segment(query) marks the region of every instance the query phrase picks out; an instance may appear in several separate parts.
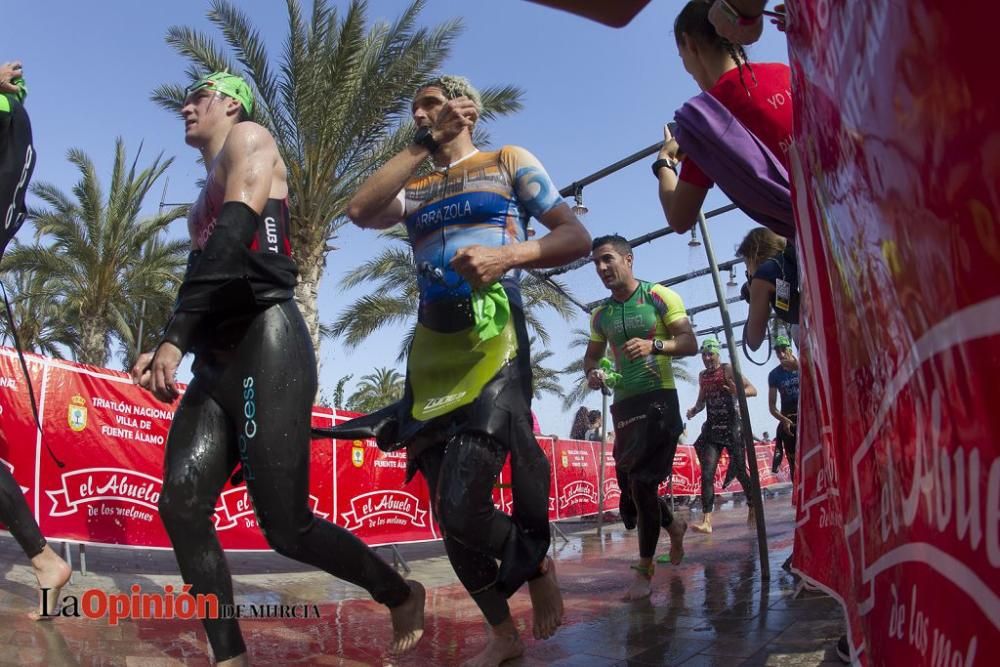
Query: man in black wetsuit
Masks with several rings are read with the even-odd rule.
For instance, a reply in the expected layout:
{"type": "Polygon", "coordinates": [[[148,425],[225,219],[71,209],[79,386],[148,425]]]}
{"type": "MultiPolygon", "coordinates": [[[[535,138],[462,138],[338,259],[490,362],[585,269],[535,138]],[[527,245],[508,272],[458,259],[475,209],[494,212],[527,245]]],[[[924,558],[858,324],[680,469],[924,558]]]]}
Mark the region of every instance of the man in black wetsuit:
{"type": "Polygon", "coordinates": [[[560,195],[540,163],[527,150],[513,145],[482,153],[472,143],[471,131],[481,109],[478,92],[462,77],[443,76],[417,89],[411,110],[418,129],[414,140],[363,184],[348,206],[348,216],[361,227],[380,229],[404,222],[411,240],[420,290],[418,322],[408,361],[406,393],[403,401],[357,422],[378,430],[378,442],[384,448],[406,446],[412,469],[419,469],[427,480],[449,558],[456,573],[492,627],[485,649],[466,665],[495,666],[524,652],[506,600],[527,580],[532,600],[535,637],[547,638],[561,622],[563,610],[552,561],[545,556],[549,545],[548,500],[550,473],[548,462],[532,433],[529,346],[519,287],[521,268],[557,266],[585,255],[590,237],[560,195]],[[511,458],[514,511],[511,517],[493,507],[492,486],[508,454],[511,458]],[[529,217],[536,217],[551,233],[536,239],[528,239],[529,217]],[[435,170],[423,177],[417,173],[430,157],[435,170]]]}
{"type": "MultiPolygon", "coordinates": [[[[374,599],[391,608],[394,652],[413,648],[423,631],[424,589],[415,582],[407,582],[360,540],[342,528],[314,516],[307,503],[311,412],[317,386],[316,365],[310,336],[292,295],[298,273],[288,241],[287,172],[273,137],[261,126],[247,120],[252,110],[253,96],[242,78],[218,71],[192,84],[182,109],[187,144],[200,150],[208,173],[202,192],[190,210],[188,222],[193,249],[170,323],[155,353],[142,354],[133,371],[133,379],[163,401],[172,402],[178,395],[174,374],[184,352],[194,352],[194,376],[176,412],[167,442],[160,514],[172,542],[184,581],[192,585],[191,593],[215,594],[222,605],[233,603],[231,576],[211,518],[221,489],[239,462],[260,526],[269,544],[282,555],[310,564],[366,589],[374,599]]],[[[246,649],[236,619],[204,619],[204,624],[216,661],[227,664],[247,664],[246,649]]]]}
{"type": "MultiPolygon", "coordinates": [[[[0,64],[0,257],[8,244],[25,220],[25,196],[35,163],[35,159],[30,122],[23,104],[27,91],[20,62],[14,61],[0,64]]],[[[31,562],[44,599],[38,612],[30,615],[37,620],[50,618],[41,612],[57,610],[60,589],[69,579],[71,573],[70,566],[47,545],[17,483],[6,466],[0,461],[0,520],[14,537],[31,562]]]]}

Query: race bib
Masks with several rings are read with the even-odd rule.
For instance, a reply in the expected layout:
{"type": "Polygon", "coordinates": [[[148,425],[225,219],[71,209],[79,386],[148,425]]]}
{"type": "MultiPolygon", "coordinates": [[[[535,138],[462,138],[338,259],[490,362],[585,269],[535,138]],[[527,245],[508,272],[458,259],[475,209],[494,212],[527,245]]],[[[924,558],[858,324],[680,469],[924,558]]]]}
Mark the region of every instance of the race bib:
{"type": "Polygon", "coordinates": [[[775,308],[787,312],[790,310],[791,291],[791,286],[789,282],[778,277],[775,282],[775,308]]]}

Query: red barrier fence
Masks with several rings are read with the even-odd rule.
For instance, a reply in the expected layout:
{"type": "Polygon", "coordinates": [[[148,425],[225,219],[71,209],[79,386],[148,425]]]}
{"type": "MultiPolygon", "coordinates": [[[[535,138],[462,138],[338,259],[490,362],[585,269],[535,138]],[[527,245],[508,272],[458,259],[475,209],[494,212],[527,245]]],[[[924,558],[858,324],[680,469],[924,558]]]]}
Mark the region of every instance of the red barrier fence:
{"type": "Polygon", "coordinates": [[[794,566],[845,604],[855,658],[872,665],[994,665],[1000,652],[1000,320],[1000,111],[993,58],[983,58],[1000,19],[996,2],[962,6],[944,0],[837,2],[788,2],[796,129],[792,170],[804,294],[797,518],[794,566]]]}
{"type": "MultiPolygon", "coordinates": [[[[44,534],[51,539],[146,548],[169,548],[169,541],[158,517],[157,502],[161,491],[163,450],[175,406],[159,403],[147,392],[134,386],[124,373],[30,355],[26,356],[41,415],[42,434],[35,428],[23,375],[13,350],[0,348],[0,456],[17,478],[44,534]]],[[[427,486],[420,475],[405,486],[406,452],[384,453],[371,441],[316,440],[311,447],[310,504],[316,514],[350,530],[371,545],[429,541],[439,537],[429,506],[427,486]]],[[[599,442],[539,439],[553,465],[549,514],[553,521],[597,513],[599,442]]],[[[216,507],[215,524],[224,548],[238,550],[266,549],[245,485],[226,485],[216,507]]],[[[692,446],[681,445],[678,450],[673,486],[675,496],[699,493],[700,471],[692,446]]],[[[606,507],[616,510],[619,493],[609,447],[605,480],[606,507]]],[[[509,467],[504,467],[494,492],[496,505],[510,512],[509,467]]],[[[761,446],[758,458],[762,473],[774,483],[788,482],[787,467],[776,477],[769,472],[773,446],[761,446]]],[[[353,415],[317,406],[312,413],[315,426],[344,421],[353,415]]],[[[724,458],[716,478],[719,492],[726,464],[724,458]]],[[[740,491],[737,481],[726,492],[740,491]]]]}

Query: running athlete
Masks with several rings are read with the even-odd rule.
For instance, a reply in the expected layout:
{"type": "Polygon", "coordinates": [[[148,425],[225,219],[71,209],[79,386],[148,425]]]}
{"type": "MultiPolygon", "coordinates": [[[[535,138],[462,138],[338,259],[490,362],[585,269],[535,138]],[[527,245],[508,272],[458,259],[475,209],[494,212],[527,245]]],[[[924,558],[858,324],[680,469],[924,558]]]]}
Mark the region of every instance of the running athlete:
{"type": "Polygon", "coordinates": [[[611,410],[616,435],[613,452],[620,491],[620,512],[626,527],[638,527],[639,561],[633,567],[635,577],[625,595],[626,601],[649,597],[654,567],[653,558],[662,525],[666,530],[671,540],[670,561],[678,565],[683,557],[683,538],[688,526],[684,520],[674,518],[668,503],[657,495],[658,486],[671,474],[678,440],[683,428],[670,358],[696,354],[697,343],[680,296],[666,287],[636,279],[633,274],[633,252],[627,240],[617,235],[598,237],[593,243],[592,258],[598,274],[612,295],[591,312],[591,334],[584,361],[589,386],[595,390],[603,385],[603,373],[598,366],[609,344],[617,371],[623,377],[616,384],[611,410]]]}
{"type": "Polygon", "coordinates": [[[769,407],[771,414],[777,418],[779,423],[776,433],[775,470],[780,464],[781,452],[787,457],[792,478],[794,482],[795,463],[797,436],[796,432],[799,389],[799,363],[792,350],[790,339],[786,336],[777,336],[774,348],[780,365],[771,370],[768,376],[769,394],[769,407]],[[777,408],[777,394],[781,396],[781,410],[777,408]]]}
{"type": "MultiPolygon", "coordinates": [[[[730,460],[724,487],[730,483],[733,477],[739,480],[748,498],[751,489],[741,434],[739,410],[736,400],[737,389],[730,364],[721,363],[719,354],[721,347],[716,338],[708,338],[702,343],[701,354],[705,369],[699,376],[699,394],[695,405],[687,411],[686,415],[689,420],[706,408],[706,418],[699,436],[694,445],[701,468],[701,491],[703,515],[702,524],[691,525],[693,530],[704,533],[712,533],[711,518],[715,502],[714,486],[715,476],[721,454],[724,449],[728,450],[730,460]]],[[[743,381],[746,397],[757,396],[756,389],[744,375],[743,381]]],[[[748,500],[748,524],[754,521],[753,506],[748,500]]]]}
{"type": "MultiPolygon", "coordinates": [[[[270,546],[283,555],[314,566],[366,589],[375,600],[389,607],[393,628],[392,651],[411,649],[422,635],[425,590],[417,583],[407,581],[350,532],[316,517],[307,506],[311,411],[317,385],[316,364],[309,334],[292,295],[298,272],[288,243],[287,171],[271,134],[249,119],[254,98],[243,78],[217,71],[191,85],[181,109],[187,144],[200,150],[207,170],[206,182],[187,218],[193,249],[172,318],[155,353],[142,354],[133,370],[133,379],[163,401],[172,403],[178,395],[174,374],[184,353],[194,352],[193,378],[176,411],[166,446],[163,489],[159,504],[160,515],[171,539],[184,581],[192,586],[191,593],[215,594],[222,606],[233,604],[232,579],[211,519],[220,492],[238,462],[260,526],[270,546]]],[[[248,665],[246,649],[236,618],[203,620],[216,662],[228,665],[248,665]]]]}
{"type": "MultiPolygon", "coordinates": [[[[34,154],[30,122],[23,103],[27,93],[21,62],[13,61],[0,65],[0,220],[0,256],[23,222],[26,211],[24,198],[34,165],[34,154]]],[[[29,615],[36,620],[51,618],[42,611],[58,609],[60,588],[70,579],[71,568],[46,542],[18,485],[6,465],[0,462],[0,521],[14,537],[30,561],[40,588],[39,611],[29,615]]]]}
{"type": "Polygon", "coordinates": [[[557,266],[585,255],[590,235],[563,201],[541,164],[523,147],[505,146],[496,151],[478,151],[470,135],[481,111],[480,95],[465,78],[444,75],[419,87],[411,106],[417,130],[414,142],[392,158],[364,183],[348,206],[348,216],[362,228],[384,229],[404,221],[411,242],[420,294],[418,321],[408,357],[406,390],[402,402],[339,428],[370,428],[383,449],[407,447],[411,476],[418,469],[426,478],[452,566],[490,625],[488,645],[468,665],[495,665],[524,653],[506,600],[527,580],[534,612],[533,631],[536,638],[549,638],[561,623],[563,608],[552,560],[546,557],[550,536],[548,520],[549,465],[532,432],[529,346],[519,285],[521,268],[557,266]],[[508,454],[511,458],[514,511],[511,517],[493,507],[492,486],[508,454]],[[551,231],[544,237],[528,240],[528,221],[533,216],[551,231]],[[428,175],[417,176],[429,156],[434,168],[428,175]]]}

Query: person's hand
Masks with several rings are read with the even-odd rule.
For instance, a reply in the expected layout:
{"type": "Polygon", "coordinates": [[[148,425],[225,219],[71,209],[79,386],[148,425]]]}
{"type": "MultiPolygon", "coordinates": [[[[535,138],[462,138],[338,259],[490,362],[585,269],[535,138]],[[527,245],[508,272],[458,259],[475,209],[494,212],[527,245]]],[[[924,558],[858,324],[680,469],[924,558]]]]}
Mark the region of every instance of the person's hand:
{"type": "Polygon", "coordinates": [[[675,163],[681,159],[680,150],[676,140],[670,131],[668,124],[664,124],[664,140],[662,145],[658,154],[658,159],[662,159],[667,160],[672,163],[675,163]]]}
{"type": "Polygon", "coordinates": [[[734,44],[747,45],[754,43],[760,38],[763,30],[763,15],[748,23],[740,20],[739,16],[734,16],[725,6],[722,0],[715,0],[710,8],[708,17],[719,35],[734,44]]]}
{"type": "Polygon", "coordinates": [[[593,390],[601,389],[605,379],[605,375],[603,371],[595,368],[590,371],[587,375],[588,387],[593,390]]]}
{"type": "Polygon", "coordinates": [[[737,395],[737,389],[734,379],[726,378],[724,383],[724,387],[727,392],[734,396],[737,395]]]}
{"type": "Polygon", "coordinates": [[[18,86],[13,83],[14,79],[23,77],[22,63],[19,61],[11,61],[0,64],[0,93],[18,93],[18,86]]]}
{"type": "Polygon", "coordinates": [[[432,137],[440,144],[447,143],[459,135],[463,129],[469,128],[471,130],[479,115],[475,102],[463,96],[448,101],[442,106],[432,127],[432,137]]]}
{"type": "Polygon", "coordinates": [[[770,22],[777,27],[778,30],[785,33],[787,29],[787,12],[784,4],[779,4],[774,7],[773,11],[781,16],[771,18],[770,22]]]}
{"type": "Polygon", "coordinates": [[[459,248],[450,262],[451,267],[468,282],[474,289],[490,285],[499,280],[510,268],[506,259],[506,254],[502,248],[494,248],[476,245],[459,248]]]}
{"type": "Polygon", "coordinates": [[[179,394],[176,384],[176,372],[183,354],[177,346],[168,342],[163,342],[159,346],[153,358],[151,366],[151,390],[155,397],[163,402],[170,403],[174,401],[179,394]]]}
{"type": "Polygon", "coordinates": [[[687,409],[686,415],[686,419],[691,420],[697,413],[694,407],[687,409]]]}
{"type": "Polygon", "coordinates": [[[634,360],[652,354],[653,348],[653,341],[648,339],[633,338],[626,342],[622,349],[625,354],[627,359],[634,360]]]}
{"type": "Polygon", "coordinates": [[[130,372],[133,383],[147,390],[151,389],[151,381],[152,377],[151,364],[154,354],[153,352],[146,352],[139,355],[139,356],[130,372]]]}
{"type": "Polygon", "coordinates": [[[782,421],[782,425],[786,431],[790,435],[794,435],[795,431],[795,423],[791,420],[786,417],[782,421]]]}

